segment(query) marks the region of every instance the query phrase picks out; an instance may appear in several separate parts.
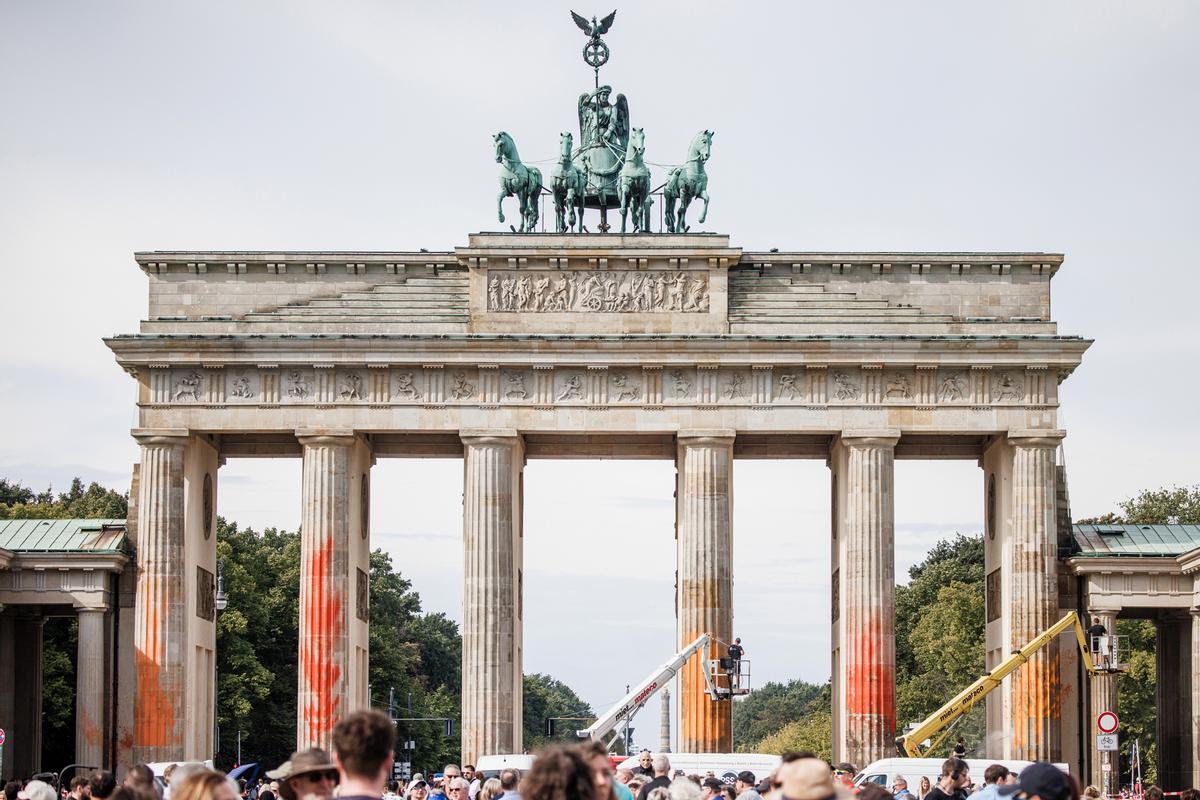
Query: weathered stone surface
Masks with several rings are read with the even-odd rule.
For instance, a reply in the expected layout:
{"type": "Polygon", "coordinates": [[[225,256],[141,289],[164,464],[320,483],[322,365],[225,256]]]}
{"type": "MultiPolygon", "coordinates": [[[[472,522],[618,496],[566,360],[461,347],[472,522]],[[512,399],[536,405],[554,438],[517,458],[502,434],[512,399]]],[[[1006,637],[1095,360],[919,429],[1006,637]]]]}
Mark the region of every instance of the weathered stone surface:
{"type": "Polygon", "coordinates": [[[834,577],[838,606],[834,623],[834,758],[857,764],[868,764],[894,752],[895,709],[894,574],[894,449],[899,436],[893,431],[846,431],[835,443],[831,457],[834,479],[834,577]]]}
{"type": "Polygon", "coordinates": [[[76,763],[88,765],[101,765],[107,762],[106,752],[108,725],[108,698],[110,686],[109,651],[106,640],[107,612],[103,609],[82,609],[77,612],[78,632],[76,671],[76,763]]]}
{"type": "Polygon", "coordinates": [[[351,433],[313,430],[297,431],[303,450],[297,748],[315,747],[330,749],[332,728],[343,715],[366,705],[367,640],[365,600],[358,587],[369,574],[365,493],[369,480],[369,456],[361,439],[351,433]]]}
{"type": "Polygon", "coordinates": [[[135,628],[137,682],[135,706],[135,758],[138,763],[182,760],[186,706],[185,675],[187,654],[184,543],[184,473],[183,455],[187,437],[182,431],[140,433],[141,459],[137,553],[139,564],[135,628]]]}
{"type": "MultiPolygon", "coordinates": [[[[1012,621],[1010,649],[1019,649],[1057,621],[1057,538],[1055,496],[1055,452],[1064,434],[1058,431],[1014,432],[1008,437],[1012,448],[1012,530],[1010,543],[1012,600],[1009,613],[1012,621]]],[[[1011,758],[1059,761],[1061,712],[1058,664],[1059,650],[1057,642],[1051,642],[1034,655],[1010,677],[1012,720],[1011,758]]]]}
{"type": "Polygon", "coordinates": [[[732,491],[733,431],[681,431],[678,439],[677,484],[678,648],[684,648],[705,632],[713,638],[708,648],[690,660],[680,672],[680,724],[677,750],[686,753],[730,752],[732,748],[731,702],[711,700],[705,693],[704,660],[722,657],[733,639],[732,576],[732,491]]]}
{"type": "Polygon", "coordinates": [[[462,759],[473,763],[480,755],[522,752],[522,602],[521,487],[524,458],[523,441],[513,430],[464,430],[462,436],[464,452],[464,588],[462,726],[462,759]]]}

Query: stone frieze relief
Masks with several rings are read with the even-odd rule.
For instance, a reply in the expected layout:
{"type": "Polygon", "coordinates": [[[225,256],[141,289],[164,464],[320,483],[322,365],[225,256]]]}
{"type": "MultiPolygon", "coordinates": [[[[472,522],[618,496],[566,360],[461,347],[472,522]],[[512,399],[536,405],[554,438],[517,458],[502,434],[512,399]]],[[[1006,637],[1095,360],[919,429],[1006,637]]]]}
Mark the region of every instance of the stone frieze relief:
{"type": "Polygon", "coordinates": [[[650,313],[654,312],[705,313],[709,311],[709,288],[707,275],[682,271],[534,271],[525,273],[513,271],[491,270],[487,278],[487,308],[491,312],[552,313],[582,312],[605,313],[650,313]]]}
{"type": "Polygon", "coordinates": [[[476,366],[436,365],[350,367],[251,365],[157,366],[147,369],[150,406],[172,406],[405,405],[530,406],[753,406],[1038,406],[1056,403],[1053,374],[1042,367],[992,369],[988,367],[945,368],[934,365],[919,367],[780,365],[744,367],[696,364],[645,367],[620,365],[579,367],[555,365],[476,366]]]}

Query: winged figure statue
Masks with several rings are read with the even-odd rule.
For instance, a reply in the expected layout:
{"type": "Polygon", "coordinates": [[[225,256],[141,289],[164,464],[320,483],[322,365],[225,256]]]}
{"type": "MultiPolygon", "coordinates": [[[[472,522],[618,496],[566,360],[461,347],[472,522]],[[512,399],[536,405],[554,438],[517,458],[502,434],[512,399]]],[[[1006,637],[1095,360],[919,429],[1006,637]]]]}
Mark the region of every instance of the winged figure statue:
{"type": "Polygon", "coordinates": [[[598,22],[594,16],[590,22],[584,17],[573,11],[571,13],[573,19],[579,28],[591,38],[596,39],[609,31],[615,18],[616,10],[598,22]]]}

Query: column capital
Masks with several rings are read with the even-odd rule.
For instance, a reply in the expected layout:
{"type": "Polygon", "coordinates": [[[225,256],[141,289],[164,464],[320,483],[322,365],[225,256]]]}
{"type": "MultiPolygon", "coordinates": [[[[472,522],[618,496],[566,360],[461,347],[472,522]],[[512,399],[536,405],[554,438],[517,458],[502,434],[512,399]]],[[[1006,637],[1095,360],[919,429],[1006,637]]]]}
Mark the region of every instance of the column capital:
{"type": "Polygon", "coordinates": [[[736,431],[732,429],[681,429],[676,434],[678,444],[692,446],[701,445],[721,445],[732,446],[736,436],[736,431]]]}
{"type": "Polygon", "coordinates": [[[524,440],[516,429],[479,429],[469,428],[460,430],[459,435],[464,445],[497,445],[513,447],[519,444],[524,440]]]}
{"type": "Polygon", "coordinates": [[[844,446],[851,447],[894,448],[900,437],[900,431],[893,429],[883,429],[871,430],[867,429],[853,430],[840,431],[837,441],[844,446]]]}
{"type": "Polygon", "coordinates": [[[1089,618],[1093,616],[1098,617],[1111,617],[1115,620],[1121,610],[1117,609],[1099,608],[1089,607],[1087,610],[1087,615],[1089,618]]]}
{"type": "Polygon", "coordinates": [[[294,433],[301,446],[340,446],[347,447],[352,446],[361,438],[355,431],[348,429],[297,429],[294,433]]]}
{"type": "Polygon", "coordinates": [[[1056,448],[1065,437],[1066,431],[1054,429],[1041,430],[1031,429],[1029,430],[1010,430],[1007,434],[1007,442],[1014,447],[1035,448],[1056,448]]]}
{"type": "Polygon", "coordinates": [[[132,437],[142,446],[176,446],[181,447],[186,445],[191,435],[190,431],[185,428],[134,428],[131,432],[132,437]]]}

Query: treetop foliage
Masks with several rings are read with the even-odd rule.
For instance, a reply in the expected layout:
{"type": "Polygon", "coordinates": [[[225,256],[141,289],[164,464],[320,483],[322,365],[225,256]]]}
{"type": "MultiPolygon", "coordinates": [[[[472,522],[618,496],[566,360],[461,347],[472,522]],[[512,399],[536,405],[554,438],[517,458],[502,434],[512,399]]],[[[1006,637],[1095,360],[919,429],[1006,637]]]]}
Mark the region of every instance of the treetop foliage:
{"type": "Polygon", "coordinates": [[[69,491],[60,493],[55,497],[52,487],[38,493],[16,481],[0,478],[0,519],[125,519],[128,513],[128,495],[120,493],[93,482],[85,488],[81,479],[77,477],[72,480],[69,491]]]}
{"type": "Polygon", "coordinates": [[[576,731],[588,726],[590,722],[583,720],[562,720],[554,722],[552,736],[547,735],[547,720],[554,717],[593,717],[594,713],[590,705],[585,702],[566,684],[548,675],[538,673],[523,675],[523,741],[526,749],[537,749],[551,742],[560,741],[573,742],[578,741],[576,731]]]}
{"type": "Polygon", "coordinates": [[[829,712],[830,684],[815,684],[796,679],[784,683],[768,682],[745,697],[734,702],[732,716],[734,749],[741,752],[752,752],[752,748],[766,737],[782,728],[790,722],[806,717],[811,711],[823,709],[829,712]]]}
{"type": "Polygon", "coordinates": [[[1200,484],[1187,487],[1179,486],[1143,491],[1134,497],[1118,503],[1121,513],[1110,513],[1096,517],[1079,520],[1079,524],[1135,524],[1139,525],[1200,524],[1200,484]]]}

